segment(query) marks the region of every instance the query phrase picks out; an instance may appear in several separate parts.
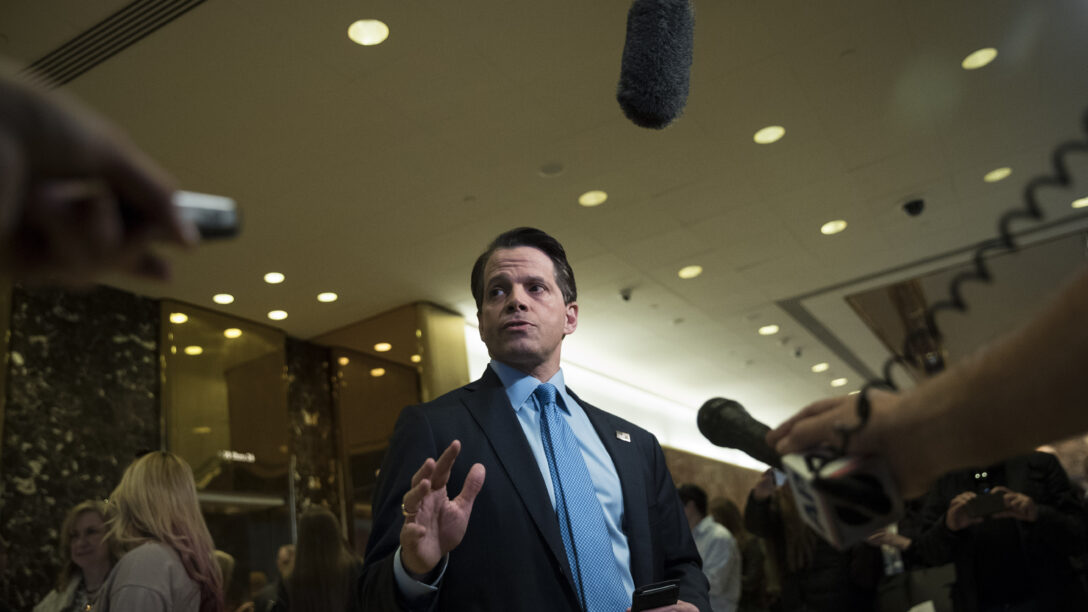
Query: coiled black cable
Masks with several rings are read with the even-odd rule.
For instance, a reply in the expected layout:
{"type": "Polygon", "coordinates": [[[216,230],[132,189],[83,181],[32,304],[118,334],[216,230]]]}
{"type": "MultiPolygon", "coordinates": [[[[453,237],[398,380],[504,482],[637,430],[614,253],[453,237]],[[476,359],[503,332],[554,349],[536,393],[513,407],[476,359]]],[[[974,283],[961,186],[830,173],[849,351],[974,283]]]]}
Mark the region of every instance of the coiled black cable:
{"type": "Polygon", "coordinates": [[[895,366],[916,363],[918,355],[914,351],[918,338],[931,338],[940,342],[942,335],[936,319],[938,313],[951,310],[965,313],[968,308],[962,294],[963,284],[970,282],[992,283],[992,275],[986,264],[986,257],[992,253],[1015,252],[1019,247],[1012,232],[1012,224],[1020,220],[1041,221],[1044,215],[1038,200],[1038,190],[1050,187],[1067,188],[1071,186],[1072,178],[1067,165],[1067,158],[1074,153],[1088,153],[1088,109],[1082,119],[1083,139],[1065,142],[1054,149],[1051,155],[1052,174],[1035,177],[1025,185],[1023,193],[1025,206],[1005,212],[998,221],[999,236],[978,243],[972,258],[972,268],[954,276],[949,285],[948,298],[937,302],[926,308],[924,315],[925,327],[915,330],[904,339],[902,355],[894,355],[885,362],[881,371],[882,378],[869,381],[860,389],[856,406],[858,422],[855,426],[839,425],[836,429],[841,441],[837,447],[832,447],[824,454],[806,456],[806,461],[818,480],[821,467],[830,461],[845,455],[851,437],[867,425],[872,409],[868,393],[873,387],[897,391],[898,387],[891,377],[895,366]]]}

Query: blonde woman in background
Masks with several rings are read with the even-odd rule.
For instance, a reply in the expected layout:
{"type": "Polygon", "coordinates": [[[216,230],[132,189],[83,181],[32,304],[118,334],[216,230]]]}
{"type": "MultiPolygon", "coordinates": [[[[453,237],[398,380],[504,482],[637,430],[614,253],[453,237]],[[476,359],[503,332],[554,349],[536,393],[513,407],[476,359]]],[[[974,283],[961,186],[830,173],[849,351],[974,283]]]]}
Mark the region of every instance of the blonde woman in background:
{"type": "Polygon", "coordinates": [[[64,560],[55,588],[34,608],[34,612],[69,612],[93,609],[101,591],[101,587],[117,557],[104,542],[106,509],[104,502],[89,500],[74,506],[67,514],[59,534],[59,557],[64,560]]]}
{"type": "Polygon", "coordinates": [[[214,546],[198,505],[191,467],[174,454],[158,451],[143,456],[128,467],[110,499],[111,511],[107,541],[125,553],[106,580],[104,606],[99,609],[120,612],[224,612],[224,603],[219,568],[213,556],[214,546]]]}

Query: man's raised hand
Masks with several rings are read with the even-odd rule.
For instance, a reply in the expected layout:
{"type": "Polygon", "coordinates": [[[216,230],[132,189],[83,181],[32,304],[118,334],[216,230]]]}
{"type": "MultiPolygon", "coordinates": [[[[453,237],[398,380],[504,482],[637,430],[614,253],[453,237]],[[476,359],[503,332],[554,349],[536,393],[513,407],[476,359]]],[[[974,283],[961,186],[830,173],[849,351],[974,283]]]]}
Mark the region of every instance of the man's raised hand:
{"type": "Polygon", "coordinates": [[[459,545],[464,535],[475,499],[484,484],[485,469],[482,464],[474,464],[467,475],[460,494],[455,499],[450,499],[446,490],[452,467],[460,451],[461,443],[455,439],[437,460],[428,458],[412,478],[412,486],[402,499],[404,522],[400,535],[401,559],[405,569],[416,578],[420,578],[435,568],[445,554],[459,545]]]}

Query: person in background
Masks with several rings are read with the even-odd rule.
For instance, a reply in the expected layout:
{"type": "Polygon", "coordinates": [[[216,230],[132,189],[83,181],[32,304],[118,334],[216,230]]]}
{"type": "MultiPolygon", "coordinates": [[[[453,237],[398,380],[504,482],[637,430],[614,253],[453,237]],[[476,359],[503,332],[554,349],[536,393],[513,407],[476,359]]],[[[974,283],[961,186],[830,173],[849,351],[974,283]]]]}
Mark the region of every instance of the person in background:
{"type": "Polygon", "coordinates": [[[702,570],[709,582],[710,603],[713,612],[736,612],[741,594],[741,570],[742,560],[737,542],[730,530],[708,515],[708,496],[702,488],[693,484],[684,484],[678,487],[678,492],[696,547],[703,561],[702,570]]]}
{"type": "Polygon", "coordinates": [[[1085,553],[1088,516],[1057,458],[1045,452],[1032,452],[983,468],[954,471],[939,479],[925,500],[922,512],[923,528],[920,533],[891,542],[911,558],[931,566],[955,562],[956,574],[953,597],[956,612],[1088,610],[1088,600],[1069,558],[1085,553]],[[980,496],[995,496],[992,507],[977,505],[980,496]]]}
{"type": "Polygon", "coordinates": [[[237,564],[233,556],[226,552],[218,549],[213,552],[215,560],[219,566],[224,595],[226,610],[236,612],[254,612],[255,606],[249,594],[248,584],[243,583],[235,573],[237,564]]]}
{"type": "Polygon", "coordinates": [[[777,609],[786,612],[872,612],[874,606],[881,565],[880,552],[864,544],[842,551],[835,549],[807,527],[798,513],[790,484],[776,487],[772,469],[768,470],[750,493],[744,514],[746,528],[767,542],[767,549],[781,583],[781,592],[777,609]]]}
{"type": "Polygon", "coordinates": [[[257,570],[249,572],[249,595],[251,599],[255,600],[263,589],[267,587],[269,583],[268,578],[266,573],[262,571],[257,570]]]}
{"type": "Polygon", "coordinates": [[[736,540],[741,556],[741,592],[738,610],[742,612],[763,612],[767,607],[766,561],[761,541],[746,530],[740,509],[733,501],[720,496],[708,502],[708,511],[715,521],[726,527],[736,540]]]}
{"type": "Polygon", "coordinates": [[[59,551],[62,562],[55,589],[34,607],[34,612],[72,612],[93,609],[101,591],[101,587],[117,558],[104,542],[106,511],[105,503],[98,501],[88,500],[75,505],[66,515],[59,534],[59,551]]]}
{"type": "Polygon", "coordinates": [[[172,202],[173,180],[112,125],[59,92],[47,91],[20,81],[11,66],[0,60],[0,277],[77,286],[89,284],[104,272],[115,270],[162,280],[169,277],[169,264],[151,250],[152,241],[163,241],[183,246],[194,246],[200,238],[195,227],[180,217],[172,202]]]}
{"type": "Polygon", "coordinates": [[[105,596],[101,611],[130,612],[223,612],[225,607],[219,566],[213,556],[214,545],[200,510],[191,468],[179,456],[163,451],[155,451],[140,457],[127,468],[109,500],[112,510],[106,544],[118,547],[124,554],[103,585],[105,596]]]}
{"type": "Polygon", "coordinates": [[[321,507],[313,507],[305,511],[299,519],[297,545],[293,568],[281,583],[279,597],[282,607],[289,612],[357,612],[361,609],[352,594],[353,588],[361,573],[362,563],[350,550],[341,532],[339,522],[329,510],[321,507]]]}
{"type": "Polygon", "coordinates": [[[279,578],[275,581],[268,583],[253,596],[256,612],[269,612],[274,609],[282,583],[291,572],[294,566],[296,549],[294,544],[286,544],[279,547],[275,560],[279,578]]]}

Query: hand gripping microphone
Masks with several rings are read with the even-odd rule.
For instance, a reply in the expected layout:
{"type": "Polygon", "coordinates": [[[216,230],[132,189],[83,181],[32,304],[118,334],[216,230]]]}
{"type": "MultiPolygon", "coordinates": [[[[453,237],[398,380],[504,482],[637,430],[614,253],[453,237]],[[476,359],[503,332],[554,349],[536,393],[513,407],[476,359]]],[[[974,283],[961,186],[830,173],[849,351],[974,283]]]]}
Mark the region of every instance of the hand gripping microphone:
{"type": "Polygon", "coordinates": [[[765,441],[768,426],[756,420],[737,401],[714,397],[703,404],[696,420],[701,433],[715,445],[740,450],[757,460],[785,471],[793,488],[799,512],[805,522],[821,536],[837,548],[846,548],[862,540],[875,531],[895,522],[903,514],[903,504],[886,463],[878,457],[842,456],[829,451],[819,450],[780,457],[765,441]]]}
{"type": "Polygon", "coordinates": [[[634,0],[628,14],[626,38],[623,51],[617,99],[625,115],[638,126],[655,129],[664,129],[682,113],[688,93],[693,51],[694,17],[690,0],[634,0]]]}

